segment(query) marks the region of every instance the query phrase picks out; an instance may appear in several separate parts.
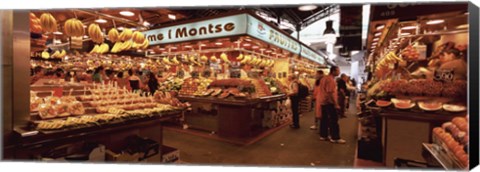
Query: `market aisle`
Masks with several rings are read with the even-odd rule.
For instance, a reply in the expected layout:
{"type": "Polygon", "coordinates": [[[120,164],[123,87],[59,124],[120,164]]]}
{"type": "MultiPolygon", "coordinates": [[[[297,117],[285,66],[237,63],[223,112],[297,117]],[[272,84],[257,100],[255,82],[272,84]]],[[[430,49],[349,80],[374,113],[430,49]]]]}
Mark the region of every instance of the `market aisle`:
{"type": "Polygon", "coordinates": [[[313,121],[313,112],[304,114],[301,118],[301,129],[295,130],[285,127],[273,134],[254,144],[247,146],[240,146],[177,132],[165,130],[164,144],[178,148],[181,153],[180,158],[182,162],[197,164],[228,165],[256,165],[260,166],[264,165],[293,166],[309,166],[313,164],[323,167],[327,166],[332,167],[353,167],[356,146],[357,124],[356,111],[353,101],[348,112],[348,118],[340,119],[341,132],[341,136],[348,141],[343,145],[323,141],[319,141],[317,131],[310,130],[309,128],[313,121]]]}

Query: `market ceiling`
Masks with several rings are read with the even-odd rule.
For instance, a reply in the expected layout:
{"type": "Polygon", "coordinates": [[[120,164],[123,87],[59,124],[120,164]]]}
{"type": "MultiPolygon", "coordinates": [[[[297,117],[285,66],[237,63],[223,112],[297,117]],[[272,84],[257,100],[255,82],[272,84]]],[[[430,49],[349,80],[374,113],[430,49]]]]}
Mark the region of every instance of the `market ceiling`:
{"type": "MultiPolygon", "coordinates": [[[[306,11],[302,11],[301,6],[274,6],[266,7],[246,6],[248,7],[240,6],[223,8],[215,7],[199,7],[202,9],[186,8],[135,8],[93,9],[49,10],[49,11],[59,22],[60,26],[63,26],[63,24],[67,19],[76,17],[77,18],[87,25],[99,19],[105,19],[104,23],[100,23],[102,28],[123,27],[145,27],[152,28],[180,21],[206,17],[218,15],[224,13],[242,10],[251,10],[264,13],[273,18],[286,20],[294,26],[291,28],[283,28],[284,31],[291,34],[295,29],[296,24],[303,28],[316,21],[326,16],[325,9],[329,9],[329,6],[322,6],[318,5],[308,9],[306,11]],[[122,13],[120,12],[132,12],[130,13],[122,13]]],[[[33,11],[39,17],[43,10],[33,11]]],[[[275,25],[279,25],[273,22],[275,25]]]]}

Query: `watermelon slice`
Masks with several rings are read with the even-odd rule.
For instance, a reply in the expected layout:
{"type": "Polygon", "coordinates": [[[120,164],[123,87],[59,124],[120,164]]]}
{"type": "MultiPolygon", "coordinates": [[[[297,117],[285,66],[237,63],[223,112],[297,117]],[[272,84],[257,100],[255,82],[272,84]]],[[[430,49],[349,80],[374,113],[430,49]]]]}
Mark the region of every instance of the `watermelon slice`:
{"type": "Polygon", "coordinates": [[[389,101],[379,100],[377,102],[376,100],[376,105],[379,107],[387,107],[391,105],[393,103],[389,101]]]}
{"type": "Polygon", "coordinates": [[[429,111],[437,111],[442,109],[442,103],[438,102],[419,102],[419,106],[422,110],[429,111]]]}

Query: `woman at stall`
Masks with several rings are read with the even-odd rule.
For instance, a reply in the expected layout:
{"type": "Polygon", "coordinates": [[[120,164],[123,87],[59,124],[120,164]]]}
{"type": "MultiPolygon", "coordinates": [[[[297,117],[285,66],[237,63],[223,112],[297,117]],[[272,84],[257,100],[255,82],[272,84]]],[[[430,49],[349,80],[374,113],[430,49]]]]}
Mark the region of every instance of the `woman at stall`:
{"type": "Polygon", "coordinates": [[[321,102],[320,100],[322,96],[320,93],[320,82],[323,77],[324,77],[324,73],[322,70],[318,70],[317,72],[316,79],[313,92],[313,99],[315,103],[315,117],[314,124],[316,125],[311,126],[310,129],[315,130],[316,130],[320,120],[322,114],[321,113],[321,102]]]}
{"type": "Polygon", "coordinates": [[[119,72],[118,72],[116,81],[119,88],[124,88],[131,89],[129,88],[130,86],[128,83],[128,78],[124,78],[124,73],[125,72],[121,71],[119,72]]]}
{"type": "Polygon", "coordinates": [[[157,78],[156,77],[154,73],[150,72],[149,74],[148,72],[148,88],[151,95],[155,95],[154,94],[158,88],[159,87],[159,83],[157,78]]]}
{"type": "Polygon", "coordinates": [[[106,78],[104,73],[105,73],[103,66],[100,66],[96,68],[92,76],[92,78],[93,82],[100,83],[101,83],[105,80],[103,79],[106,78]]]}
{"type": "Polygon", "coordinates": [[[33,84],[39,80],[44,77],[44,69],[40,66],[36,66],[33,70],[33,77],[32,75],[30,84],[33,84]]]}
{"type": "Polygon", "coordinates": [[[135,75],[134,71],[131,68],[128,72],[129,76],[128,79],[130,87],[130,88],[132,91],[136,91],[140,90],[141,86],[141,81],[139,77],[135,75]]]}

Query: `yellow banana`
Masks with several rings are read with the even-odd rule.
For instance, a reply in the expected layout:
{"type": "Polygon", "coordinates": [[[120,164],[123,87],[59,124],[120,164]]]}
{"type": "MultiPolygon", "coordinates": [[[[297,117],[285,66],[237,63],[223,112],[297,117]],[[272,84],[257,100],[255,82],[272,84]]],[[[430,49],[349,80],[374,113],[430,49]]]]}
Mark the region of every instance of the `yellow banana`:
{"type": "Polygon", "coordinates": [[[162,60],[165,64],[170,65],[171,65],[171,62],[170,62],[168,57],[164,57],[162,60]]]}
{"type": "Polygon", "coordinates": [[[66,56],[66,51],[64,50],[62,50],[60,54],[61,59],[62,58],[66,56]]]}
{"type": "Polygon", "coordinates": [[[243,54],[239,54],[239,56],[235,59],[240,61],[243,60],[244,56],[243,54]]]}
{"type": "Polygon", "coordinates": [[[57,50],[49,57],[56,58],[60,55],[60,52],[57,50]]]}
{"type": "Polygon", "coordinates": [[[144,41],[142,49],[147,49],[149,45],[149,43],[148,39],[144,39],[144,41]]]}
{"type": "Polygon", "coordinates": [[[102,45],[101,43],[100,49],[100,53],[103,54],[109,51],[109,45],[105,43],[103,43],[102,45]]]}
{"type": "Polygon", "coordinates": [[[208,61],[208,57],[204,55],[202,56],[200,57],[202,58],[200,58],[202,62],[207,62],[208,61]]]}
{"type": "Polygon", "coordinates": [[[229,63],[230,63],[230,62],[227,55],[224,53],[223,52],[220,56],[220,57],[224,62],[229,63]]]}
{"type": "Polygon", "coordinates": [[[132,37],[132,33],[133,33],[131,29],[125,28],[120,35],[120,40],[122,41],[126,41],[131,39],[132,37]]]}
{"type": "Polygon", "coordinates": [[[118,30],[115,28],[113,28],[109,30],[108,35],[109,40],[113,43],[117,42],[119,34],[118,30]]]}
{"type": "Polygon", "coordinates": [[[172,60],[172,62],[176,65],[180,64],[179,60],[178,62],[176,55],[172,60]]]}
{"type": "Polygon", "coordinates": [[[121,51],[129,50],[131,47],[133,43],[131,40],[127,40],[129,41],[126,41],[122,44],[121,51]]]}
{"type": "Polygon", "coordinates": [[[94,48],[89,52],[92,53],[98,53],[98,49],[101,47],[99,45],[95,45],[94,48]]]}
{"type": "Polygon", "coordinates": [[[211,56],[210,60],[214,62],[218,61],[217,60],[216,56],[214,55],[212,56],[211,56]]]}
{"type": "Polygon", "coordinates": [[[134,31],[136,32],[133,32],[132,39],[133,41],[139,44],[145,43],[144,42],[145,38],[144,34],[138,31],[134,31]]]}
{"type": "Polygon", "coordinates": [[[46,59],[50,58],[50,54],[48,52],[44,51],[43,51],[41,55],[42,57],[42,58],[46,59]]]}

